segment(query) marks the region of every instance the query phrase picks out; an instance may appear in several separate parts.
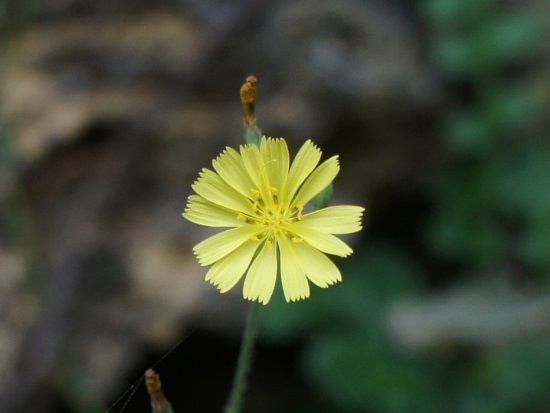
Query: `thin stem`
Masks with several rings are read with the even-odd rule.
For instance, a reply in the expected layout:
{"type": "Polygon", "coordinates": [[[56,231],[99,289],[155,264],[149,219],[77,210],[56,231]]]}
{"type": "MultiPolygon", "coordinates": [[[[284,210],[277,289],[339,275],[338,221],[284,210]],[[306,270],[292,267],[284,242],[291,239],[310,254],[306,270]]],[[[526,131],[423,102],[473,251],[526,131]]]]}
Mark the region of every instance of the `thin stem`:
{"type": "Polygon", "coordinates": [[[244,394],[246,390],[248,374],[250,370],[258,327],[258,317],[260,305],[259,302],[254,301],[251,306],[243,336],[238,360],[232,387],[229,399],[225,407],[224,413],[240,413],[244,394]]]}

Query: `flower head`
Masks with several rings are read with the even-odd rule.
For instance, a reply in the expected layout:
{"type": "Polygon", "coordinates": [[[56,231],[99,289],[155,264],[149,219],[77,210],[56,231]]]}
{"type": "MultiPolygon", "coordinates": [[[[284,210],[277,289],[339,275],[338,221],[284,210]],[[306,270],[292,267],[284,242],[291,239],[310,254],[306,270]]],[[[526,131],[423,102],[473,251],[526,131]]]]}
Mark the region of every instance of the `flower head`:
{"type": "Polygon", "coordinates": [[[279,272],[286,301],[294,301],[309,297],[309,282],[324,288],[342,279],[338,267],[324,254],[330,254],[345,257],[352,253],[352,249],[333,234],[355,233],[361,229],[362,206],[332,206],[308,213],[304,210],[307,203],[332,182],[339,170],[338,157],[334,156],[320,164],[321,151],[310,141],[305,142],[290,165],[287,145],[284,139],[275,139],[263,137],[259,148],[255,145],[241,146],[239,152],[229,147],[213,161],[214,171],[204,168],[192,187],[197,194],[190,196],[183,216],[194,223],[212,227],[226,227],[230,228],[206,239],[195,246],[194,251],[200,264],[205,266],[212,265],[205,278],[223,292],[230,290],[246,274],[243,291],[244,298],[267,304],[273,292],[279,272]]]}

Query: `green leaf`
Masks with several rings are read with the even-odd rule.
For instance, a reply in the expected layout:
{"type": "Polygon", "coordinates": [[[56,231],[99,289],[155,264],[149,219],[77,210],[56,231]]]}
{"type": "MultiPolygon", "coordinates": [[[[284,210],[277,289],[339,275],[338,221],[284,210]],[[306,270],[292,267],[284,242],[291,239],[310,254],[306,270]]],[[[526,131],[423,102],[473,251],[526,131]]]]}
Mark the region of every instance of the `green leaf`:
{"type": "Polygon", "coordinates": [[[316,338],[306,352],[305,363],[306,373],[320,392],[340,409],[361,412],[400,413],[439,413],[445,410],[445,400],[435,364],[424,361],[418,358],[407,357],[392,350],[390,346],[372,333],[353,333],[348,335],[330,334],[316,338]]]}

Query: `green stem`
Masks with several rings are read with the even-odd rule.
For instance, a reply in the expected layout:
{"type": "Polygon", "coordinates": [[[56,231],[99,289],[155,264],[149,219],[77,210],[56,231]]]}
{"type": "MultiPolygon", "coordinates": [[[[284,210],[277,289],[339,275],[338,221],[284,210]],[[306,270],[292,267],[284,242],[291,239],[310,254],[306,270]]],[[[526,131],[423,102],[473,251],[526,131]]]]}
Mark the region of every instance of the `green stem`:
{"type": "Polygon", "coordinates": [[[258,327],[258,317],[260,305],[259,302],[254,301],[251,306],[243,336],[237,366],[229,399],[225,407],[224,413],[240,413],[244,395],[247,385],[247,379],[251,364],[258,327]]]}

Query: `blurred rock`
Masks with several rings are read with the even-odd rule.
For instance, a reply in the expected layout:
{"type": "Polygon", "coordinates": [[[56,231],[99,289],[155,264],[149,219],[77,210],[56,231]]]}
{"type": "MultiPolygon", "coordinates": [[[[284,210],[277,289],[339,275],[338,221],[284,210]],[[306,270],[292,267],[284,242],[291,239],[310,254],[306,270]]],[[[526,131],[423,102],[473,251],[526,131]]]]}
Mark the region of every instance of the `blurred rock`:
{"type": "Polygon", "coordinates": [[[354,116],[373,117],[369,112],[389,114],[404,111],[412,113],[419,112],[421,108],[433,106],[439,95],[438,84],[434,82],[433,75],[422,60],[419,40],[415,34],[413,26],[404,13],[393,5],[376,1],[347,0],[336,2],[325,0],[318,1],[313,5],[310,0],[300,0],[289,4],[276,10],[269,18],[266,25],[262,28],[260,41],[266,61],[274,68],[273,73],[282,84],[294,85],[292,92],[321,105],[333,102],[348,104],[344,106],[332,107],[335,112],[353,112],[354,116]]]}
{"type": "Polygon", "coordinates": [[[466,346],[470,347],[475,346],[490,347],[502,345],[532,337],[538,337],[550,334],[550,296],[528,296],[514,295],[485,291],[478,288],[470,290],[461,289],[420,301],[405,301],[394,304],[388,311],[387,320],[388,329],[397,342],[410,349],[424,351],[451,347],[466,346]]]}

